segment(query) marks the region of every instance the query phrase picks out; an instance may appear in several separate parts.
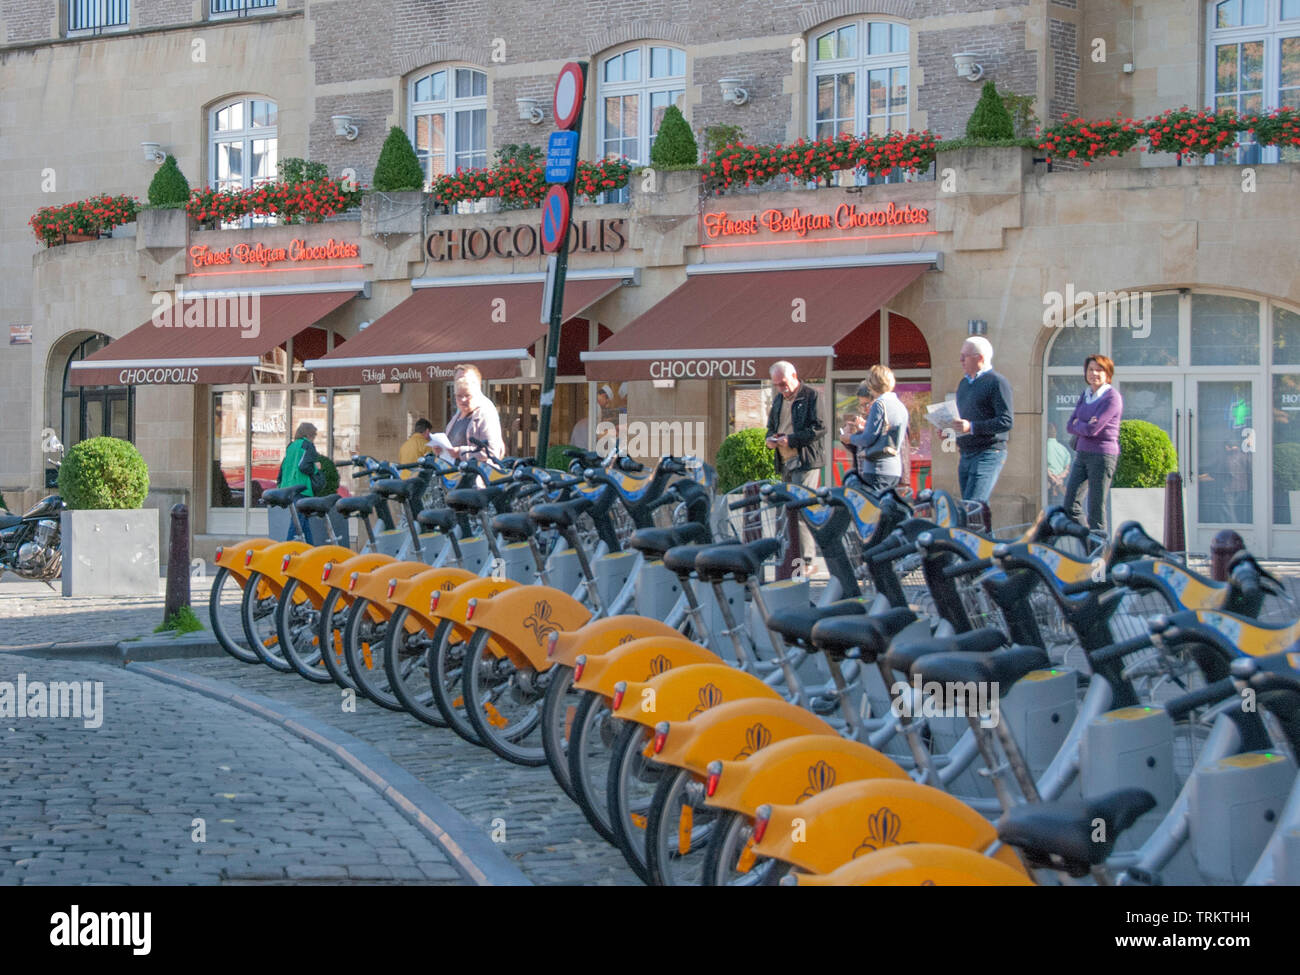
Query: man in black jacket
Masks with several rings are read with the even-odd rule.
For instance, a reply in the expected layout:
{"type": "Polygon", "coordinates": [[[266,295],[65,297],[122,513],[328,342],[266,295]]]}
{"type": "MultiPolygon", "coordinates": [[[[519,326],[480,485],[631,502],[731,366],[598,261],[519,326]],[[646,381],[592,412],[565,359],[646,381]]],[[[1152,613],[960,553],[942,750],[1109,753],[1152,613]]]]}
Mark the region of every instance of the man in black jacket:
{"type": "MultiPolygon", "coordinates": [[[[780,395],[775,398],[768,418],[766,444],[775,451],[774,466],[783,483],[795,483],[810,487],[818,487],[824,458],[824,424],[821,417],[819,400],[815,391],[799,381],[794,364],[781,360],[772,366],[770,374],[774,388],[780,395]]],[[[802,520],[798,518],[801,555],[806,572],[810,570],[816,552],[811,533],[802,520]]]]}
{"type": "Polygon", "coordinates": [[[1013,423],[1012,388],[1006,378],[992,370],[993,348],[982,336],[972,336],[962,345],[961,358],[964,375],[956,394],[956,404],[961,418],[955,425],[960,435],[955,439],[960,455],[958,474],[963,500],[988,501],[1007,458],[1007,446],[1013,423]]]}

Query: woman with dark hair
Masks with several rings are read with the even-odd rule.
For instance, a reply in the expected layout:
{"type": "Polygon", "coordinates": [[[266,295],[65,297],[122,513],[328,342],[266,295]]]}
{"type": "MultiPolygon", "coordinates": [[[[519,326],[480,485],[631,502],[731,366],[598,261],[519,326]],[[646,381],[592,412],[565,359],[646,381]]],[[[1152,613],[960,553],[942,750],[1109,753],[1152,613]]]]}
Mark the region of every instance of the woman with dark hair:
{"type": "Polygon", "coordinates": [[[1116,470],[1119,453],[1119,429],[1123,411],[1122,398],[1110,384],[1114,370],[1114,362],[1104,355],[1092,355],[1085,360],[1084,374],[1088,389],[1079,400],[1067,425],[1066,432],[1074,437],[1075,456],[1065,485],[1064,504],[1073,518],[1083,524],[1081,494],[1086,485],[1088,492],[1088,529],[1098,532],[1105,532],[1105,500],[1116,470]]]}
{"type": "MultiPolygon", "coordinates": [[[[308,422],[303,422],[298,427],[282,461],[277,484],[279,488],[303,485],[303,497],[313,496],[312,475],[319,461],[319,456],[313,442],[317,432],[316,426],[308,422]]],[[[303,536],[308,545],[314,544],[308,519],[303,519],[303,536]]],[[[291,540],[297,535],[296,523],[291,519],[286,541],[291,540]]]]}

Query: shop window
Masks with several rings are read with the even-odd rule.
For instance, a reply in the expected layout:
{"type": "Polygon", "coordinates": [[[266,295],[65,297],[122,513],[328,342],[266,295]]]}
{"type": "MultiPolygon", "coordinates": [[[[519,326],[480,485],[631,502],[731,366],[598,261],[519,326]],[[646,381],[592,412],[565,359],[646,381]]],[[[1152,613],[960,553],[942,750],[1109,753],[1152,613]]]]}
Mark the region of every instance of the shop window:
{"type": "Polygon", "coordinates": [[[134,386],[74,386],[69,384],[71,363],[81,360],[108,345],[111,340],[106,335],[97,334],[79,343],[68,356],[63,366],[62,399],[60,439],[67,448],[83,440],[101,436],[110,436],[127,440],[134,440],[134,386]]]}
{"type": "Polygon", "coordinates": [[[918,369],[929,369],[931,365],[930,354],[927,343],[923,335],[913,322],[903,316],[890,312],[889,317],[889,367],[895,370],[918,369]]]}
{"type": "Polygon", "coordinates": [[[1259,302],[1214,294],[1193,294],[1191,302],[1191,366],[1257,365],[1260,358],[1259,321],[1259,302]]]}
{"type": "MultiPolygon", "coordinates": [[[[597,76],[598,83],[597,140],[600,154],[607,158],[625,157],[635,164],[648,162],[650,148],[670,104],[683,109],[686,80],[686,56],[683,50],[667,46],[648,44],[623,51],[600,60],[597,76]]],[[[603,195],[602,202],[626,202],[628,190],[624,189],[603,195]]]]}
{"type": "MultiPolygon", "coordinates": [[[[274,181],[277,176],[278,148],[278,109],[275,102],[257,98],[240,98],[222,104],[210,110],[208,127],[209,139],[209,183],[213,188],[235,190],[247,189],[274,181]]],[[[254,216],[223,226],[234,227],[276,222],[274,217],[254,216]]]]}
{"type": "Polygon", "coordinates": [[[408,87],[408,133],[425,173],[426,181],[461,170],[484,169],[487,165],[487,75],[482,71],[464,67],[449,67],[424,74],[412,80],[408,87]]]}
{"type": "MultiPolygon", "coordinates": [[[[1300,0],[1221,0],[1210,4],[1206,76],[1209,104],[1215,111],[1259,112],[1286,106],[1300,106],[1300,0]]],[[[1249,131],[1237,133],[1238,148],[1220,157],[1227,162],[1241,164],[1300,160],[1300,149],[1293,147],[1259,147],[1249,131]]]]}
{"type": "Polygon", "coordinates": [[[881,316],[878,310],[835,345],[835,369],[843,371],[865,371],[881,361],[881,316]]]}

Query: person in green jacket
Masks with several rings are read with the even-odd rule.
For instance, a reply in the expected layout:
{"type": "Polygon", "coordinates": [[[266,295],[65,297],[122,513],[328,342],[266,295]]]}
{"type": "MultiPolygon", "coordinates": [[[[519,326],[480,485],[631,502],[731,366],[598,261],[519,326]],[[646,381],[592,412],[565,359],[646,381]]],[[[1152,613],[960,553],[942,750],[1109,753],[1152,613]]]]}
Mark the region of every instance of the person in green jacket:
{"type": "MultiPolygon", "coordinates": [[[[313,442],[318,431],[312,423],[302,422],[295,432],[294,438],[288,446],[280,468],[277,487],[284,488],[303,484],[304,490],[301,496],[313,496],[310,474],[316,469],[319,461],[318,453],[313,442]]],[[[303,521],[303,536],[306,543],[310,545],[314,544],[308,519],[303,521]]],[[[296,524],[291,517],[287,540],[293,540],[297,533],[296,524]]]]}

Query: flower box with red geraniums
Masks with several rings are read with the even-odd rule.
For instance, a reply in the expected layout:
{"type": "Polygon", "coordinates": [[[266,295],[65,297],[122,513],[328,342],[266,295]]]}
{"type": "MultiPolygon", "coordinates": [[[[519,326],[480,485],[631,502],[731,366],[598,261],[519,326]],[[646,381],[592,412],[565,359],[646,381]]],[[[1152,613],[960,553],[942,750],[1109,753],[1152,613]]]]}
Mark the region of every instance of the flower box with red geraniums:
{"type": "Polygon", "coordinates": [[[1069,159],[1079,161],[1085,166],[1098,159],[1121,156],[1133,148],[1143,135],[1143,122],[1121,117],[1091,122],[1083,117],[1067,118],[1042,134],[1037,148],[1047,155],[1048,161],[1069,159]]]}
{"type": "Polygon", "coordinates": [[[360,187],[349,188],[337,180],[326,178],[292,183],[272,181],[247,189],[221,189],[205,187],[194,189],[184,209],[202,224],[220,225],[234,222],[247,215],[275,216],[287,223],[317,223],[327,217],[359,206],[362,191],[360,187]]]}
{"type": "Polygon", "coordinates": [[[1194,111],[1185,106],[1180,109],[1167,111],[1143,123],[1149,152],[1172,152],[1182,156],[1190,155],[1202,157],[1235,147],[1238,131],[1245,127],[1243,118],[1234,112],[1226,111],[1217,114],[1208,109],[1194,111]]]}
{"type": "Polygon", "coordinates": [[[103,195],[54,207],[42,207],[28,221],[36,237],[49,247],[74,239],[87,240],[96,239],[101,233],[135,220],[139,209],[139,202],[135,197],[103,195]]]}
{"type": "Polygon", "coordinates": [[[880,136],[859,136],[841,135],[817,141],[800,140],[790,145],[764,145],[734,144],[725,146],[705,160],[707,186],[719,194],[736,185],[759,185],[782,176],[797,181],[833,183],[835,171],[853,170],[872,176],[888,175],[896,170],[902,172],[924,172],[933,162],[938,137],[927,131],[895,132],[880,136]]]}
{"type": "Polygon", "coordinates": [[[1243,128],[1253,133],[1256,143],[1261,146],[1300,147],[1300,109],[1288,106],[1283,106],[1266,113],[1245,115],[1240,119],[1243,128]]]}
{"type": "MultiPolygon", "coordinates": [[[[549,189],[543,165],[529,165],[511,159],[489,169],[463,170],[436,177],[431,182],[430,191],[438,203],[450,207],[465,202],[472,202],[491,197],[497,197],[512,208],[539,207],[549,189]]],[[[576,195],[590,197],[626,186],[630,177],[631,167],[627,160],[622,158],[578,162],[574,191],[576,195]]]]}

